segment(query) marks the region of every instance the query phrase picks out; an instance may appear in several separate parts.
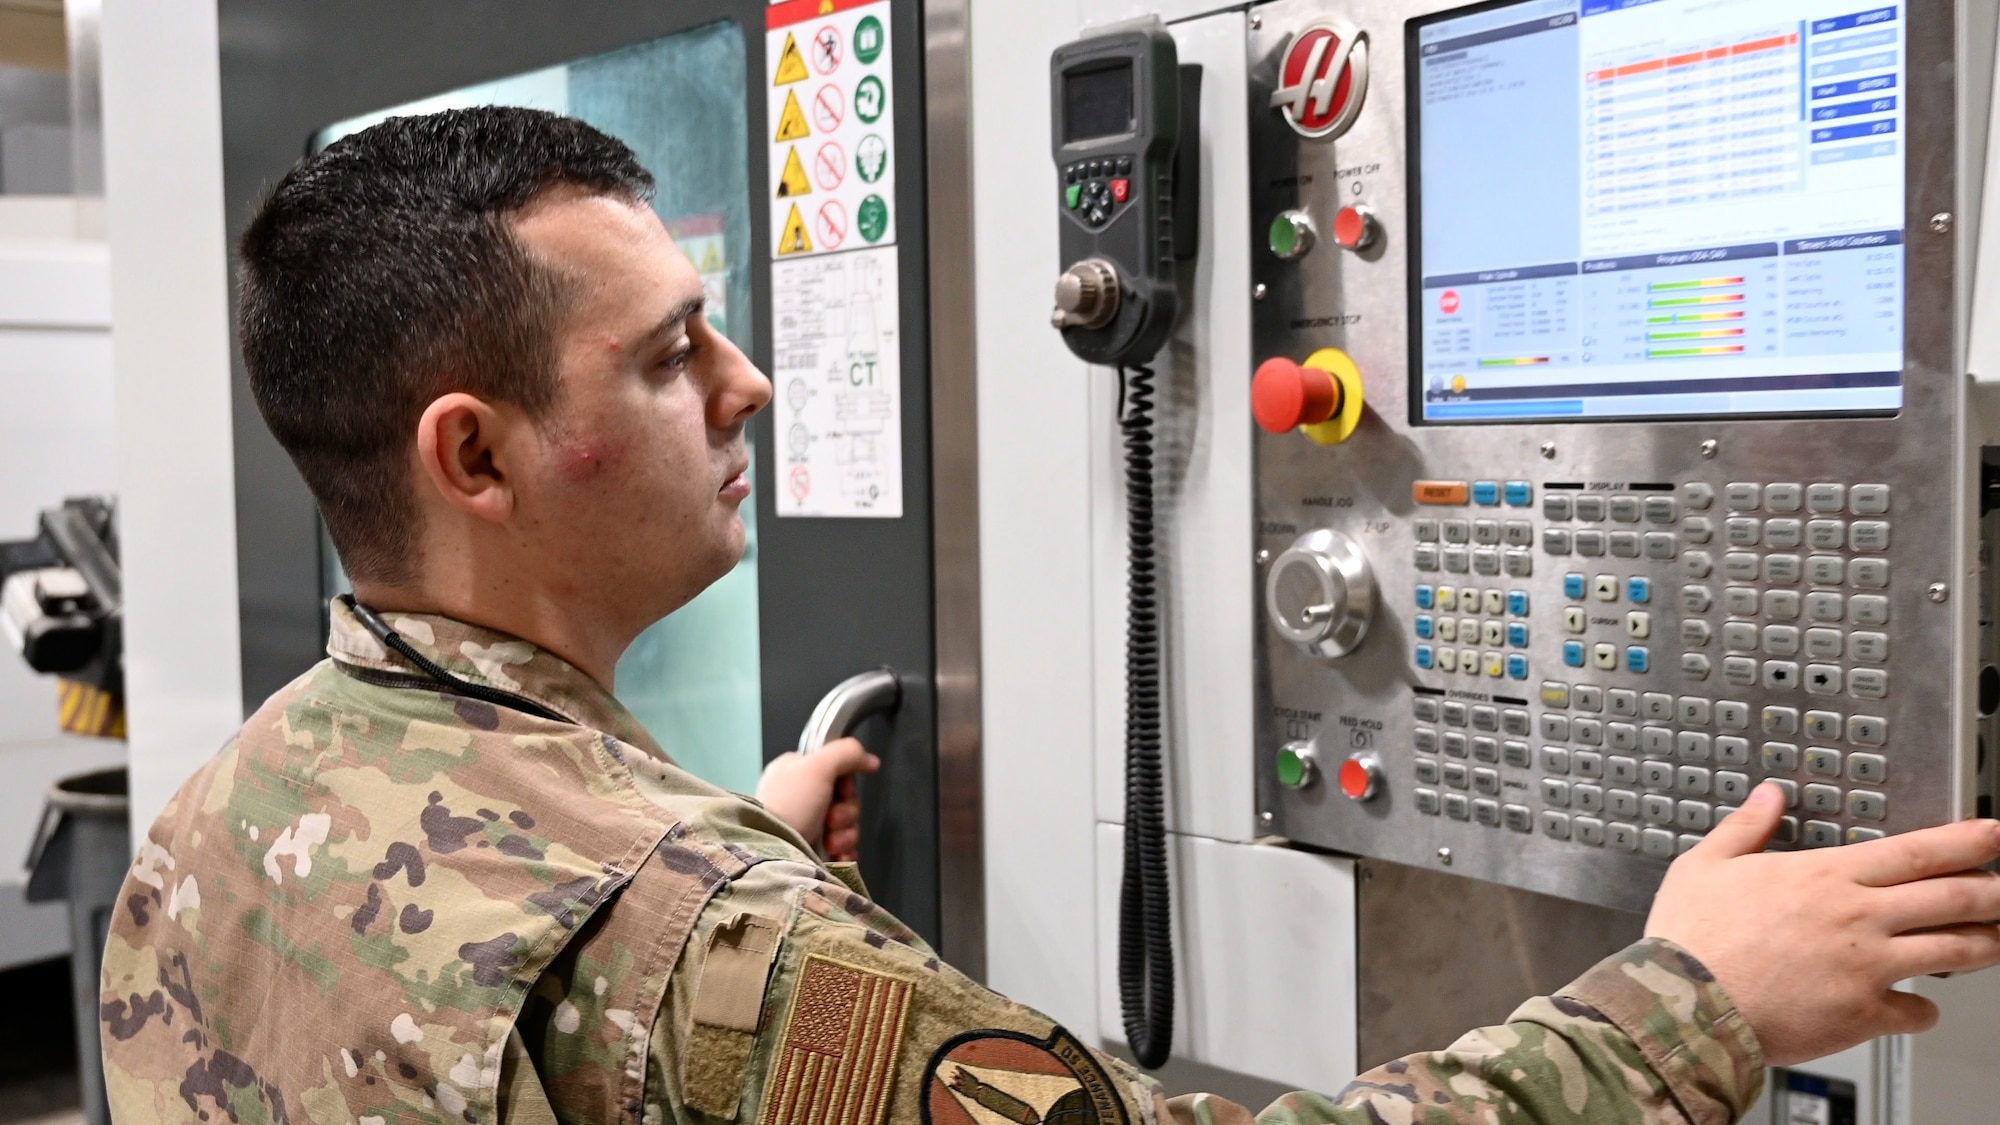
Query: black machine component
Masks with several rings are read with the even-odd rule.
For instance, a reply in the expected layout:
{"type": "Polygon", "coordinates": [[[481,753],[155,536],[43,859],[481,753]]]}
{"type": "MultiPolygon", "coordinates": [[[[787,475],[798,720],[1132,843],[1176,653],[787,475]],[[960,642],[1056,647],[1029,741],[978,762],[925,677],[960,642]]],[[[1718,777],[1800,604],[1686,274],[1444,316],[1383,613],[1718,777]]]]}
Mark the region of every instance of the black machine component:
{"type": "Polygon", "coordinates": [[[41,513],[39,535],[31,540],[0,542],[0,629],[33,670],[83,681],[116,694],[122,686],[122,574],[119,562],[114,506],[108,498],[74,498],[41,513]]]}
{"type": "Polygon", "coordinates": [[[1179,64],[1176,43],[1157,18],[1121,25],[1061,47],[1052,56],[1053,153],[1059,174],[1060,244],[1064,270],[1057,280],[1053,323],[1077,357],[1121,370],[1119,423],[1125,446],[1129,570],[1127,647],[1125,856],[1120,898],[1119,985],[1127,1039],[1140,1065],[1157,1068],[1171,1052],[1175,984],[1161,750],[1160,633],[1153,518],[1154,371],[1145,366],[1166,342],[1180,313],[1179,265],[1197,252],[1200,66],[1179,64]]]}
{"type": "Polygon", "coordinates": [[[1052,56],[1053,154],[1059,175],[1061,272],[1052,322],[1075,354],[1092,363],[1114,366],[1149,362],[1170,335],[1181,308],[1176,263],[1194,256],[1198,195],[1199,65],[1180,66],[1175,42],[1157,18],[1119,26],[1060,47],[1052,56]]]}

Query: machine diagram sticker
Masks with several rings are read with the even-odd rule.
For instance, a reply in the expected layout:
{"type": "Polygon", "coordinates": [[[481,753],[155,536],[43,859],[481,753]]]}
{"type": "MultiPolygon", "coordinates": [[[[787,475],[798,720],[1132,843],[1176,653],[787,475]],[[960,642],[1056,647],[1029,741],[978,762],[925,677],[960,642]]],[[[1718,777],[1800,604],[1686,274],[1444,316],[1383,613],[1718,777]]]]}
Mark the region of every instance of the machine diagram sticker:
{"type": "Polygon", "coordinates": [[[900,517],[903,513],[897,251],[891,246],[828,254],[822,239],[818,255],[784,258],[773,265],[774,346],[776,510],[780,517],[900,517]]]}
{"type": "Polygon", "coordinates": [[[887,0],[784,0],[767,8],[768,128],[770,159],[769,218],[774,257],[785,259],[895,244],[895,145],[890,10],[887,0]]]}

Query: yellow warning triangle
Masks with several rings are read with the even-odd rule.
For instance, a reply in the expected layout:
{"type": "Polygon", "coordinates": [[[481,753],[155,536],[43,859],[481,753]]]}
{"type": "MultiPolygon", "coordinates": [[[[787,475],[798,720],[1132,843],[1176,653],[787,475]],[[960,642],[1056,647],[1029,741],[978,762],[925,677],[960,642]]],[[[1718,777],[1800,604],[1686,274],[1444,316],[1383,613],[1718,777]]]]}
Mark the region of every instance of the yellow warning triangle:
{"type": "Polygon", "coordinates": [[[813,252],[813,246],[798,205],[793,203],[776,251],[781,256],[813,252]]]}
{"type": "Polygon", "coordinates": [[[794,90],[788,93],[774,140],[778,142],[794,141],[804,139],[810,135],[810,130],[794,90]]]}
{"type": "Polygon", "coordinates": [[[780,184],[776,193],[778,198],[790,198],[809,194],[812,189],[799,156],[797,146],[791,146],[785,162],[780,184]]]}
{"type": "Polygon", "coordinates": [[[710,243],[706,248],[702,261],[698,267],[698,273],[709,274],[721,272],[724,267],[720,256],[714,243],[710,243]]]}
{"type": "Polygon", "coordinates": [[[805,80],[808,76],[808,71],[794,35],[788,32],[773,82],[773,86],[781,86],[805,80]]]}

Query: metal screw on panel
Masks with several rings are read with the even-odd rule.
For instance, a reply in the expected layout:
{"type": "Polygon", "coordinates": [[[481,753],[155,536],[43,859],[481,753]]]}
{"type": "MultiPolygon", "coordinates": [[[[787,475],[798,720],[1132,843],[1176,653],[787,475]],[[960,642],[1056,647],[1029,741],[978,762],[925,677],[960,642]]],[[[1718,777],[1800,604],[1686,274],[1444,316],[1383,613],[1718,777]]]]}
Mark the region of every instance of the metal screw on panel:
{"type": "Polygon", "coordinates": [[[1442,847],[1438,849],[1437,858],[1442,865],[1449,866],[1453,863],[1453,855],[1452,850],[1448,847],[1442,847]]]}
{"type": "Polygon", "coordinates": [[[1543,442],[1540,447],[1540,453],[1543,458],[1553,460],[1557,454],[1557,445],[1553,442],[1543,442]]]}
{"type": "Polygon", "coordinates": [[[1943,603],[1947,601],[1949,596],[1949,588],[1945,583],[1939,582],[1930,584],[1927,590],[1927,597],[1934,603],[1943,603]]]}
{"type": "Polygon", "coordinates": [[[1259,813],[1259,822],[1262,827],[1267,828],[1271,827],[1274,822],[1274,814],[1269,811],[1264,811],[1259,813]]]}
{"type": "Polygon", "coordinates": [[[1264,301],[1268,295],[1268,285],[1261,283],[1257,283],[1253,288],[1253,300],[1258,301],[1264,301]]]}
{"type": "Polygon", "coordinates": [[[1712,459],[1716,457],[1719,451],[1719,442],[1713,438],[1702,441],[1700,448],[1700,454],[1705,459],[1712,459]]]}
{"type": "Polygon", "coordinates": [[[1255,561],[1258,566],[1262,566],[1267,565],[1270,561],[1272,556],[1268,548],[1257,552],[1255,557],[1255,561]]]}
{"type": "Polygon", "coordinates": [[[1262,28],[1263,22],[1261,14],[1252,14],[1249,18],[1249,27],[1254,30],[1262,28]]]}
{"type": "Polygon", "coordinates": [[[1950,233],[1953,223],[1953,215],[1948,212],[1942,212],[1933,216],[1930,220],[1930,227],[1934,233],[1941,235],[1950,233]]]}

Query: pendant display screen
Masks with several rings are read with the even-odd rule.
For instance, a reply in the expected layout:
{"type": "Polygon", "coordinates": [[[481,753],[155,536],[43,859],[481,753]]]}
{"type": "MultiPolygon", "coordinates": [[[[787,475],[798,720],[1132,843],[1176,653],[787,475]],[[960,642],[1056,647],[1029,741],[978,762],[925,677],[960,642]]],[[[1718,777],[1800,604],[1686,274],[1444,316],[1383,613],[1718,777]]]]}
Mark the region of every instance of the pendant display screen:
{"type": "Polygon", "coordinates": [[[1068,143],[1131,133],[1134,126],[1134,73],[1130,62],[1071,74],[1064,78],[1064,141],[1068,143]]]}
{"type": "Polygon", "coordinates": [[[1903,405],[1906,121],[1904,10],[1898,5],[1863,7],[1850,0],[1528,0],[1445,13],[1410,24],[1412,195],[1412,421],[1430,423],[1894,412],[1903,405]]]}

